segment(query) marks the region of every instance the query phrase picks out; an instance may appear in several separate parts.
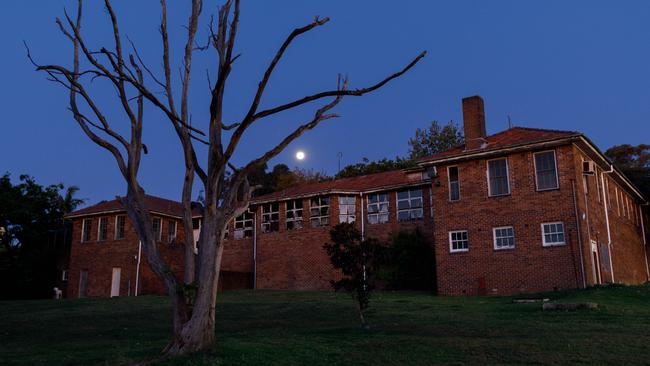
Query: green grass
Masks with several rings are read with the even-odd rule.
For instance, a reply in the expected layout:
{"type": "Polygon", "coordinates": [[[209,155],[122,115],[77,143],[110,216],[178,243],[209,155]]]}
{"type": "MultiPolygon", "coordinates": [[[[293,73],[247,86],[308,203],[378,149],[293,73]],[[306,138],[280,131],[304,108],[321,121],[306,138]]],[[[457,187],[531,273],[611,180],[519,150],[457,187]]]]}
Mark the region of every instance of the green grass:
{"type": "MultiPolygon", "coordinates": [[[[169,361],[164,365],[342,365],[521,364],[533,365],[598,364],[650,364],[650,285],[635,287],[613,287],[543,294],[555,300],[565,302],[597,302],[600,309],[569,312],[543,312],[540,304],[514,304],[510,297],[466,298],[437,297],[422,293],[375,293],[368,316],[372,328],[368,333],[360,330],[351,300],[345,294],[306,292],[239,291],[220,294],[217,315],[217,346],[214,350],[169,361]]],[[[167,299],[158,296],[99,300],[31,301],[0,302],[0,365],[62,365],[125,364],[156,358],[169,336],[170,307],[167,299]]]]}

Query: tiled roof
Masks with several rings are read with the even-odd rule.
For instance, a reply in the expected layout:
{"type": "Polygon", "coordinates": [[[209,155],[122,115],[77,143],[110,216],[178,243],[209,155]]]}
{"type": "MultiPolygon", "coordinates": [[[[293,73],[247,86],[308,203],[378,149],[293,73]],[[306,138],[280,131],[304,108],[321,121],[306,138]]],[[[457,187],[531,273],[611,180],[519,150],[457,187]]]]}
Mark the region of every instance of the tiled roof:
{"type": "Polygon", "coordinates": [[[520,127],[514,127],[487,137],[486,138],[487,146],[481,149],[466,151],[464,145],[453,148],[431,156],[419,159],[420,162],[435,160],[445,158],[465,155],[480,152],[493,151],[506,148],[536,143],[581,135],[580,132],[551,130],[520,127]]]}
{"type": "Polygon", "coordinates": [[[401,186],[422,182],[421,176],[419,172],[411,173],[401,170],[392,171],[334,180],[319,183],[305,184],[296,186],[280,191],[254,198],[252,203],[284,199],[334,191],[339,191],[355,193],[375,190],[392,187],[401,186]]]}
{"type": "MultiPolygon", "coordinates": [[[[183,210],[182,204],[179,202],[155,196],[145,195],[145,203],[151,212],[155,212],[168,215],[180,217],[182,216],[183,210]]],[[[114,211],[123,211],[124,208],[121,202],[117,198],[109,201],[102,201],[96,204],[73,212],[65,216],[69,217],[82,216],[114,211]]],[[[198,212],[194,212],[195,216],[198,212]]]]}

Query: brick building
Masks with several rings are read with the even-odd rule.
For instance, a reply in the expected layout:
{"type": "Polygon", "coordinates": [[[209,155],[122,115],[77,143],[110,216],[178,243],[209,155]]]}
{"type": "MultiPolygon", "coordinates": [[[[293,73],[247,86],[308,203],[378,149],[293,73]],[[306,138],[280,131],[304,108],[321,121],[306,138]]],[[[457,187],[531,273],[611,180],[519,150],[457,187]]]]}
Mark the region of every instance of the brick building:
{"type": "MultiPolygon", "coordinates": [[[[321,246],[328,241],[331,227],[340,222],[353,222],[366,237],[385,239],[398,231],[419,229],[430,241],[435,251],[437,286],[440,294],[449,295],[507,294],[582,287],[604,283],[641,284],[649,279],[648,254],[646,249],[647,211],[641,208],[647,201],[628,179],[610,163],[592,142],[580,133],[515,127],[490,136],[486,134],[483,100],[477,96],[463,99],[463,113],[466,144],[418,161],[418,168],[299,186],[253,199],[250,210],[230,224],[222,263],[221,288],[252,288],[310,290],[328,290],[330,280],[338,277],[321,246]]],[[[162,287],[144,261],[139,261],[138,240],[118,201],[113,200],[80,210],[68,216],[73,222],[74,237],[71,252],[69,297],[164,293],[162,287]]],[[[161,251],[176,273],[181,277],[183,249],[174,239],[183,236],[179,203],[149,196],[148,202],[160,240],[161,251]]],[[[201,224],[197,213],[195,229],[201,224]]]]}

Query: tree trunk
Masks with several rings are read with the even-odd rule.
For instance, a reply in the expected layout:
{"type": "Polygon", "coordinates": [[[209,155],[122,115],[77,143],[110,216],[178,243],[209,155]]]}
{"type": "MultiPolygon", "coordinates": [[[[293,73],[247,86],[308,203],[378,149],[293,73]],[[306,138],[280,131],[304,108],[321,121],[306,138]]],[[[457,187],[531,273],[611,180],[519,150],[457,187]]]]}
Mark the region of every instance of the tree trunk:
{"type": "Polygon", "coordinates": [[[200,276],[200,281],[195,305],[190,319],[176,331],[172,340],[163,351],[163,357],[170,357],[182,354],[194,352],[205,349],[213,345],[215,341],[215,317],[216,301],[220,268],[223,251],[222,231],[215,218],[208,218],[206,213],[204,217],[204,224],[201,229],[201,236],[199,244],[199,257],[201,261],[199,266],[200,276]]]}

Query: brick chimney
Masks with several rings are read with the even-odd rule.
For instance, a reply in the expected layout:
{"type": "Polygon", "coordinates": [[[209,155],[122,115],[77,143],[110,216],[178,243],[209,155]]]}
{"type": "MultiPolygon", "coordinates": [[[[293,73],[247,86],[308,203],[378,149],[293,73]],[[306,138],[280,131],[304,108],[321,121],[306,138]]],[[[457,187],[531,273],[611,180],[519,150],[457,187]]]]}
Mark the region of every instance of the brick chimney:
{"type": "Polygon", "coordinates": [[[482,148],[485,141],[486,133],[484,107],[483,99],[477,95],[475,96],[467,97],[462,99],[463,112],[464,130],[465,146],[466,150],[474,150],[482,148]]]}

